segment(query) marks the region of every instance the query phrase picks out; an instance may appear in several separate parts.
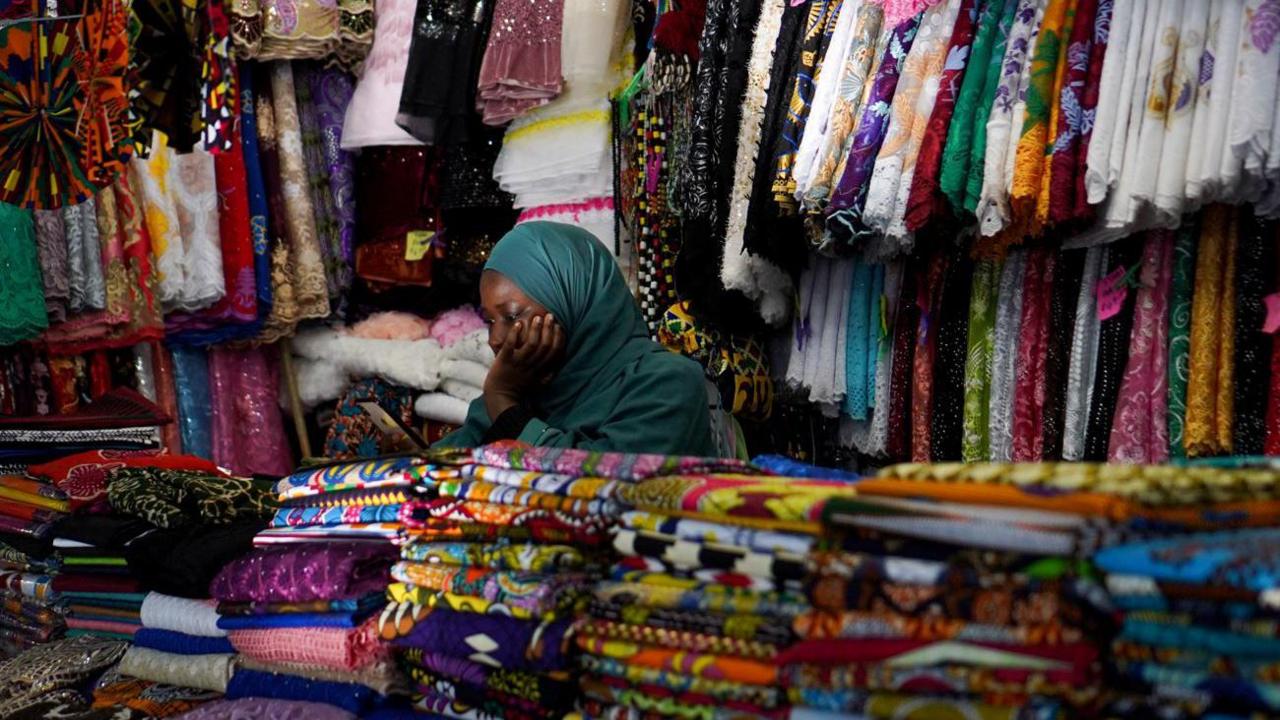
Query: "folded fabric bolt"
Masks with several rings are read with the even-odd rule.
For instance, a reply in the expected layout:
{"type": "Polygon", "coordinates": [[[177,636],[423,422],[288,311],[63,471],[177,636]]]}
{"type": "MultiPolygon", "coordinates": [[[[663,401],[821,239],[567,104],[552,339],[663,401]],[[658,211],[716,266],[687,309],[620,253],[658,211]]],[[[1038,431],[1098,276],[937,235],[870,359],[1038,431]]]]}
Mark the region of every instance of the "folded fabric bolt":
{"type": "Polygon", "coordinates": [[[389,486],[377,488],[359,489],[332,492],[289,499],[282,502],[282,506],[288,508],[332,508],[344,506],[373,506],[396,505],[411,499],[428,495],[430,491],[425,487],[403,486],[389,486]]]}
{"type": "Polygon", "coordinates": [[[475,501],[552,510],[578,515],[592,515],[615,516],[622,508],[615,500],[565,497],[529,489],[478,481],[441,480],[436,488],[440,496],[475,501]]]}
{"type": "Polygon", "coordinates": [[[575,548],[564,545],[448,542],[422,542],[405,545],[401,551],[402,560],[465,567],[484,567],[495,570],[518,570],[536,572],[548,572],[580,569],[586,564],[583,554],[575,548]]]}
{"type": "Polygon", "coordinates": [[[550,473],[541,471],[524,471],[478,465],[466,465],[432,473],[432,479],[458,476],[488,483],[526,489],[564,497],[587,498],[614,498],[623,481],[613,480],[607,478],[550,473]]]}
{"type": "Polygon", "coordinates": [[[462,425],[465,421],[469,403],[463,399],[444,393],[435,392],[421,395],[415,401],[414,408],[416,415],[426,419],[453,425],[462,425]]]}
{"type": "Polygon", "coordinates": [[[98,620],[75,617],[66,618],[66,624],[69,629],[112,634],[132,637],[142,627],[135,624],[110,620],[98,620]]]}
{"type": "Polygon", "coordinates": [[[180,598],[153,592],[143,599],[141,609],[141,619],[145,627],[167,630],[184,634],[211,637],[226,637],[226,631],[219,628],[217,624],[219,617],[214,602],[180,598]]]}
{"type": "Polygon", "coordinates": [[[91,450],[27,468],[29,474],[47,479],[67,494],[72,508],[78,508],[105,499],[107,491],[107,473],[119,467],[137,467],[141,466],[196,471],[217,475],[222,474],[215,464],[205,459],[189,455],[167,455],[153,450],[133,451],[91,450]]]}
{"type": "Polygon", "coordinates": [[[451,379],[447,379],[441,382],[440,387],[443,392],[449,395],[463,400],[469,403],[480,397],[483,393],[482,385],[477,386],[463,381],[451,379]]]}
{"type": "Polygon", "coordinates": [[[441,366],[441,375],[442,381],[455,380],[477,387],[483,387],[488,373],[488,367],[481,363],[463,359],[446,359],[441,366]]]}
{"type": "MultiPolygon", "coordinates": [[[[208,690],[179,687],[122,675],[114,668],[106,673],[93,687],[93,709],[112,712],[111,717],[121,717],[114,714],[122,707],[129,708],[144,717],[168,717],[177,715],[219,698],[221,694],[208,690]]],[[[91,716],[100,717],[104,713],[91,716]]]]}
{"type": "Polygon", "coordinates": [[[6,533],[24,535],[40,540],[46,539],[52,533],[52,524],[47,522],[38,522],[0,515],[0,533],[6,533]]]}
{"type": "Polygon", "coordinates": [[[263,672],[242,668],[237,670],[227,685],[225,693],[228,699],[248,698],[309,701],[337,707],[360,716],[382,701],[382,697],[369,688],[355,683],[340,683],[315,680],[284,674],[263,672]]]}
{"type": "Polygon", "coordinates": [[[219,614],[225,616],[278,615],[301,613],[351,613],[372,611],[381,608],[385,602],[384,593],[379,592],[369,594],[357,599],[345,600],[318,600],[295,603],[220,602],[217,607],[219,614]]]}
{"type": "Polygon", "coordinates": [[[492,602],[523,608],[533,615],[554,612],[583,594],[586,587],[585,576],[577,574],[545,575],[520,571],[496,571],[483,568],[466,568],[451,566],[401,562],[392,567],[392,577],[398,581],[419,586],[426,590],[442,591],[479,598],[492,602]]]}
{"type": "Polygon", "coordinates": [[[255,547],[317,543],[328,543],[339,540],[371,544],[398,543],[403,542],[406,534],[402,524],[398,523],[353,523],[329,526],[307,527],[268,528],[255,535],[252,541],[255,547]]]}
{"type": "Polygon", "coordinates": [[[309,665],[296,663],[266,662],[242,655],[237,658],[237,668],[294,676],[310,680],[343,683],[355,683],[369,688],[381,694],[404,693],[408,690],[406,681],[398,665],[394,659],[381,660],[354,671],[342,670],[315,665],[309,665]]]}
{"type": "Polygon", "coordinates": [[[354,720],[358,716],[332,705],[315,702],[297,701],[251,697],[246,697],[233,700],[219,700],[205,704],[176,717],[176,720],[354,720]]]}
{"type": "Polygon", "coordinates": [[[235,652],[234,648],[227,638],[192,635],[154,628],[142,627],[134,635],[133,641],[135,646],[181,655],[230,654],[235,652]]]}
{"type": "Polygon", "coordinates": [[[637,481],[653,477],[713,473],[760,473],[759,469],[744,461],[724,458],[706,458],[593,451],[575,448],[537,447],[518,447],[497,444],[476,448],[471,452],[475,464],[505,469],[554,473],[566,475],[611,478],[621,480],[637,481]]]}
{"type": "Polygon", "coordinates": [[[428,462],[426,458],[408,457],[398,457],[357,462],[337,463],[317,468],[300,471],[284,478],[276,484],[275,491],[282,499],[337,491],[413,484],[412,470],[428,462]]]}
{"type": "Polygon", "coordinates": [[[368,523],[395,522],[398,518],[401,505],[397,503],[388,505],[348,506],[321,508],[282,508],[276,511],[270,523],[272,527],[325,526],[355,523],[368,523]]]}
{"type": "Polygon", "coordinates": [[[315,665],[346,670],[354,670],[386,658],[390,649],[378,637],[377,618],[373,617],[356,628],[285,628],[231,631],[228,636],[238,652],[265,662],[289,662],[315,665]]]}
{"type": "Polygon", "coordinates": [[[759,552],[787,552],[799,555],[807,554],[812,548],[815,541],[813,537],[808,535],[752,529],[692,518],[680,518],[635,510],[622,513],[618,520],[622,527],[634,530],[661,533],[692,542],[708,542],[750,549],[759,552]]]}
{"type": "Polygon", "coordinates": [[[210,591],[217,600],[243,602],[296,602],[358,598],[385,588],[388,569],[396,559],[396,550],[380,543],[322,543],[259,548],[227,565],[213,581],[210,591]]]}
{"type": "Polygon", "coordinates": [[[346,613],[291,613],[287,614],[227,616],[220,618],[219,627],[228,631],[282,628],[353,628],[368,614],[346,613]]]}
{"type": "Polygon", "coordinates": [[[232,675],[234,654],[178,655],[135,646],[130,648],[121,659],[118,670],[122,674],[165,684],[209,690],[216,692],[226,692],[228,683],[232,675]]]}
{"type": "Polygon", "coordinates": [[[415,624],[408,636],[395,640],[394,644],[400,647],[419,648],[467,659],[494,667],[535,671],[559,670],[568,666],[570,658],[566,645],[572,623],[566,620],[544,623],[507,617],[466,613],[437,609],[415,624]]]}
{"type": "Polygon", "coordinates": [[[123,467],[109,471],[107,494],[111,507],[119,512],[135,516],[162,528],[173,528],[202,524],[221,524],[243,519],[263,517],[269,514],[266,493],[256,487],[251,479],[185,470],[176,470],[148,467],[123,467]]]}

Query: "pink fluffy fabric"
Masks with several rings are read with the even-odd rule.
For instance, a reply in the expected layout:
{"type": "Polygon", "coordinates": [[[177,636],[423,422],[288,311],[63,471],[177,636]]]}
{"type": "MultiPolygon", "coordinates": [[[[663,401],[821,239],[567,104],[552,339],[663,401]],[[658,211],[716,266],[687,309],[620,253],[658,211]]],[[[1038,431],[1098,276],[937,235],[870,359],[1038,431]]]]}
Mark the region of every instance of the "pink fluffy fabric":
{"type": "Polygon", "coordinates": [[[364,320],[350,327],[346,333],[352,336],[367,339],[408,340],[419,340],[433,337],[433,322],[409,313],[392,311],[374,313],[364,320]]]}
{"type": "Polygon", "coordinates": [[[431,331],[431,336],[439,342],[442,347],[447,347],[453,344],[468,334],[484,327],[484,323],[478,311],[469,304],[443,312],[435,317],[431,331]]]}

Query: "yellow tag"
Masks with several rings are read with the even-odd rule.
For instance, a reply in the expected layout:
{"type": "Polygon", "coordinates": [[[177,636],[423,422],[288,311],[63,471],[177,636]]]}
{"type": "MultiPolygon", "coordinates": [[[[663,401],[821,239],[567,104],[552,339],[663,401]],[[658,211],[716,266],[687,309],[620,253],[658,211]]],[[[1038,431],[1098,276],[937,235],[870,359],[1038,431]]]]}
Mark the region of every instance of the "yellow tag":
{"type": "Polygon", "coordinates": [[[417,261],[424,258],[431,245],[431,241],[436,233],[433,231],[410,231],[407,235],[405,258],[406,261],[417,261]]]}

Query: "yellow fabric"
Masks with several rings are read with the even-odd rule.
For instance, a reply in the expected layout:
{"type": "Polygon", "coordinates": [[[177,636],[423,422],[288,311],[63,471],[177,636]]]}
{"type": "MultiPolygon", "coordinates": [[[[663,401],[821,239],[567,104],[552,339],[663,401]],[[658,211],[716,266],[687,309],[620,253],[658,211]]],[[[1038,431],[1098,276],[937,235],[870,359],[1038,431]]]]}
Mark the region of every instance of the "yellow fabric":
{"type": "Polygon", "coordinates": [[[1026,95],[1027,111],[1016,150],[1010,199],[1012,220],[1007,239],[1014,242],[1032,231],[1039,197],[1043,186],[1047,184],[1048,174],[1045,170],[1045,153],[1053,117],[1056,113],[1054,88],[1061,82],[1059,74],[1059,59],[1066,45],[1064,28],[1069,10],[1073,16],[1076,0],[1050,0],[1046,8],[1031,61],[1030,82],[1026,95]]]}
{"type": "Polygon", "coordinates": [[[1231,452],[1232,441],[1234,324],[1235,211],[1227,206],[1214,205],[1203,213],[1200,241],[1197,254],[1190,332],[1190,357],[1184,440],[1188,457],[1197,457],[1231,452]]]}
{"type": "Polygon", "coordinates": [[[59,512],[65,512],[69,511],[68,501],[49,498],[6,487],[0,486],[0,498],[59,512]]]}

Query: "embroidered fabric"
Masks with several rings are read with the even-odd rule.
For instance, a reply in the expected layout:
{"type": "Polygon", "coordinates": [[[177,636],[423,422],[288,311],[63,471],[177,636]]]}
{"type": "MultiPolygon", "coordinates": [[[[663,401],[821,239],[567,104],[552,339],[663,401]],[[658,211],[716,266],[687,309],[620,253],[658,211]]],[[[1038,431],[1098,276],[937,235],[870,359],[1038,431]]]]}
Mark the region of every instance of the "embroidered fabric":
{"type": "Polygon", "coordinates": [[[292,69],[289,63],[277,63],[272,68],[270,81],[272,89],[273,124],[278,150],[280,188],[283,201],[285,229],[290,248],[290,263],[293,276],[292,291],[298,310],[298,320],[327,317],[330,312],[327,283],[316,230],[316,220],[309,193],[310,185],[303,157],[301,134],[292,69]]]}
{"type": "MultiPolygon", "coordinates": [[[[346,112],[341,141],[342,150],[352,150],[367,146],[390,145],[421,145],[419,141],[395,123],[404,84],[413,29],[416,3],[412,0],[380,0],[373,9],[376,20],[372,45],[346,112]]],[[[276,102],[281,99],[276,91],[276,102]]]]}
{"type": "Polygon", "coordinates": [[[226,295],[226,288],[219,229],[218,198],[214,157],[200,148],[181,156],[166,147],[155,153],[159,160],[155,168],[148,164],[148,175],[154,182],[157,172],[165,171],[169,190],[174,196],[181,234],[181,292],[171,303],[170,308],[194,311],[207,307],[226,295]]]}
{"type": "Polygon", "coordinates": [[[102,268],[102,257],[98,234],[96,201],[91,198],[83,203],[62,207],[64,229],[67,235],[70,291],[69,309],[72,314],[87,310],[102,310],[106,307],[105,284],[102,268]]]}
{"type": "Polygon", "coordinates": [[[89,679],[119,661],[129,644],[124,642],[83,636],[37,646],[11,659],[0,663],[0,677],[5,679],[0,686],[0,715],[11,717],[23,710],[39,704],[55,693],[64,692],[70,697],[79,698],[79,690],[89,679]]]}
{"type": "Polygon", "coordinates": [[[1022,290],[1026,264],[1026,251],[1014,250],[1006,259],[1000,276],[990,386],[989,431],[990,458],[994,461],[1007,462],[1012,460],[1014,387],[1019,323],[1021,318],[1023,297],[1022,290]]]}
{"type": "Polygon", "coordinates": [[[168,685],[194,688],[224,693],[233,672],[233,654],[188,655],[174,654],[132,645],[123,655],[117,669],[122,674],[168,685]]]}
{"type": "Polygon", "coordinates": [[[0,203],[0,235],[6,239],[0,246],[0,273],[5,279],[0,292],[0,345],[9,345],[38,336],[49,325],[36,242],[36,234],[31,213],[11,205],[0,203]]]}

